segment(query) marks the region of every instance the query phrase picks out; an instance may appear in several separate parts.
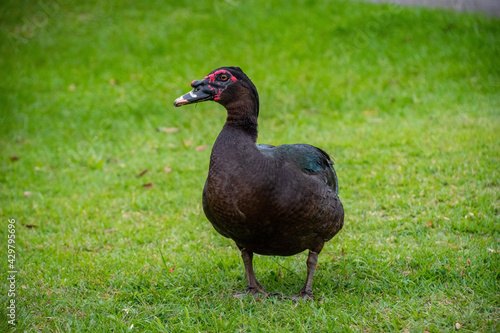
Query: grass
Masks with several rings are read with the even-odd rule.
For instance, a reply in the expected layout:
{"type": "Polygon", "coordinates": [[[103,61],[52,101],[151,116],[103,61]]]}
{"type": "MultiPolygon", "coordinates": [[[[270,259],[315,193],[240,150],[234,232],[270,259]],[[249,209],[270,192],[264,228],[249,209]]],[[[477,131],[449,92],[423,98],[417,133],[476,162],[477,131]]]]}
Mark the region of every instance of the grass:
{"type": "MultiPolygon", "coordinates": [[[[342,1],[210,1],[78,2],[48,1],[12,1],[1,4],[0,112],[0,236],[2,240],[1,328],[10,329],[7,319],[7,220],[16,219],[16,327],[19,331],[68,332],[82,331],[105,332],[231,332],[432,331],[494,332],[500,330],[500,197],[499,193],[500,139],[500,21],[479,15],[342,1]],[[320,257],[314,283],[314,292],[325,300],[294,303],[274,298],[231,297],[246,286],[243,265],[234,244],[216,233],[202,213],[201,198],[211,147],[224,121],[225,111],[214,102],[176,109],[172,100],[189,90],[189,83],[219,66],[239,65],[255,83],[261,95],[260,142],[274,144],[305,142],[325,148],[335,159],[346,216],[345,228],[326,245],[320,257]]],[[[270,292],[296,293],[304,283],[306,254],[286,258],[255,256],[256,275],[270,292]]]]}

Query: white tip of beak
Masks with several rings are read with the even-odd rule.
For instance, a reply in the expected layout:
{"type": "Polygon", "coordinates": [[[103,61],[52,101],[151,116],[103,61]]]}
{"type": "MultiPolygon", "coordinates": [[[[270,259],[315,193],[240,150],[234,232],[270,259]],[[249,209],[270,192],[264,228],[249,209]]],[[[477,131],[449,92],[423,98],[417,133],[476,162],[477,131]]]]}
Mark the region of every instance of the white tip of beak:
{"type": "Polygon", "coordinates": [[[174,106],[178,107],[183,105],[188,104],[188,100],[184,99],[182,95],[181,97],[177,98],[174,102],[174,106]]]}

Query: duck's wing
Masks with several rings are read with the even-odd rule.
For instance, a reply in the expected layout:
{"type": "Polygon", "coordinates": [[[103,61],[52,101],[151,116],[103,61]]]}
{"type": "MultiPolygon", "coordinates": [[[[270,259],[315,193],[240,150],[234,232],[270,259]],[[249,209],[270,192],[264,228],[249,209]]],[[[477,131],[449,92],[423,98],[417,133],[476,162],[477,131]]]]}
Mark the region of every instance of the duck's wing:
{"type": "Polygon", "coordinates": [[[263,144],[258,144],[257,147],[261,153],[280,162],[287,163],[294,165],[305,174],[314,175],[319,177],[338,194],[339,189],[337,176],[333,166],[334,164],[329,155],[323,150],[314,146],[306,144],[298,144],[274,146],[263,144]]]}

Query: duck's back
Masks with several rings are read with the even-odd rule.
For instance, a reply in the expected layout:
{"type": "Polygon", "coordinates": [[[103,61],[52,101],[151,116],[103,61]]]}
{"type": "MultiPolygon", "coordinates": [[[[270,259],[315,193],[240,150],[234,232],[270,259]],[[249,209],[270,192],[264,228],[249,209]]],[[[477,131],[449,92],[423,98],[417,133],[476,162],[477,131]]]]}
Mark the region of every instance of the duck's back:
{"type": "Polygon", "coordinates": [[[298,144],[274,146],[264,144],[260,144],[256,146],[262,154],[282,164],[286,163],[291,164],[293,169],[309,175],[313,175],[324,182],[338,195],[339,190],[338,185],[338,179],[329,155],[323,150],[314,146],[306,144],[298,144]]]}

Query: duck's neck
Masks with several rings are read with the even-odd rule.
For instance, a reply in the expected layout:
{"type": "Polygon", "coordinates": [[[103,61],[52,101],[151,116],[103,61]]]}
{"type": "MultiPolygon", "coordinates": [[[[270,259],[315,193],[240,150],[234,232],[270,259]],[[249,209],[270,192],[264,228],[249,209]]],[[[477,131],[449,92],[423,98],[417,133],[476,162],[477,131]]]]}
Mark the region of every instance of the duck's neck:
{"type": "Polygon", "coordinates": [[[240,101],[236,101],[224,105],[228,112],[227,120],[222,130],[219,134],[214,144],[210,160],[209,182],[223,174],[227,176],[233,174],[239,175],[244,174],[253,174],[256,167],[262,168],[262,164],[265,162],[256,145],[257,135],[257,119],[258,113],[251,103],[243,103],[240,101]]]}
{"type": "Polygon", "coordinates": [[[246,137],[251,140],[253,144],[255,144],[258,136],[258,123],[257,119],[258,115],[258,106],[255,105],[255,101],[249,98],[239,99],[231,102],[225,105],[227,112],[227,119],[223,129],[232,129],[242,133],[239,135],[246,137]]]}

